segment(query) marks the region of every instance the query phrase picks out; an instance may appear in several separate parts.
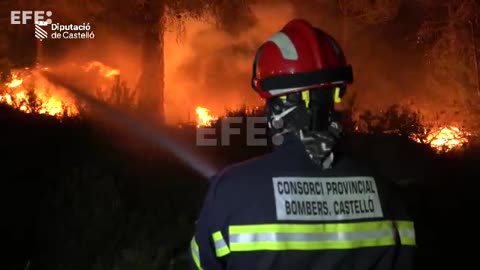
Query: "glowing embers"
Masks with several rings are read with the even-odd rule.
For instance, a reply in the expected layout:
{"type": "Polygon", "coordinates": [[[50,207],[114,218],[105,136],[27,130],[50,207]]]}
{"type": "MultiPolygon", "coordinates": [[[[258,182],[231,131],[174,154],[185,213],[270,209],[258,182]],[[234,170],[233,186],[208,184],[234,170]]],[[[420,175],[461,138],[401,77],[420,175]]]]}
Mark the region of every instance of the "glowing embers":
{"type": "MultiPolygon", "coordinates": [[[[467,132],[460,130],[460,128],[453,126],[444,126],[429,132],[428,133],[423,141],[423,143],[427,143],[433,148],[439,152],[446,152],[451,150],[460,148],[468,142],[468,137],[472,135],[467,132]]],[[[415,139],[416,142],[422,142],[420,139],[415,139]]]]}

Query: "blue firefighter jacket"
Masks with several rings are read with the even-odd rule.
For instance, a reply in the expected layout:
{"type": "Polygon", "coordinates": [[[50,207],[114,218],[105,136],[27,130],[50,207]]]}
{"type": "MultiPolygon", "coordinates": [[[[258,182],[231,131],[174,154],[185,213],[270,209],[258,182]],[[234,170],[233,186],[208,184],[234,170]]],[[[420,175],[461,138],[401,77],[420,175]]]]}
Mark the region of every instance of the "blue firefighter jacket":
{"type": "Polygon", "coordinates": [[[294,270],[315,269],[327,270],[354,269],[397,269],[405,270],[412,269],[415,244],[414,226],[393,190],[381,179],[364,167],[344,157],[338,159],[331,170],[322,170],[313,164],[306,154],[302,143],[297,138],[289,138],[278,148],[270,154],[229,167],[217,175],[211,184],[196,224],[196,231],[190,245],[192,269],[217,270],[243,270],[290,269],[294,270]]]}

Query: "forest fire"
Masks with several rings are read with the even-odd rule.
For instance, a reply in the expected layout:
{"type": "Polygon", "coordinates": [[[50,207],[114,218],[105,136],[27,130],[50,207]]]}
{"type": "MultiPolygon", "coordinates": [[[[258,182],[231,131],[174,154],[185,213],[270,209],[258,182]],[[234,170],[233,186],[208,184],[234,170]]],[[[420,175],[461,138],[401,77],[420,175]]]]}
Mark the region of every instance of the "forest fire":
{"type": "MultiPolygon", "coordinates": [[[[452,126],[442,127],[436,130],[429,132],[426,137],[425,141],[433,148],[439,152],[445,152],[462,147],[464,144],[468,143],[468,138],[471,134],[467,132],[461,131],[458,127],[452,126]]],[[[420,142],[422,141],[416,138],[415,141],[420,142]]]]}
{"type": "MultiPolygon", "coordinates": [[[[61,95],[57,92],[49,92],[49,84],[36,73],[36,69],[31,70],[27,68],[26,69],[13,71],[9,82],[0,85],[0,103],[6,104],[15,108],[25,113],[34,114],[44,114],[53,116],[60,118],[67,116],[71,117],[80,114],[74,100],[65,95],[61,95]]],[[[438,152],[444,152],[460,148],[468,142],[468,138],[471,134],[460,130],[460,128],[453,126],[445,126],[424,134],[424,139],[412,138],[414,141],[428,144],[438,152]]],[[[84,72],[92,72],[109,81],[115,76],[120,74],[119,70],[110,67],[98,61],[93,61],[81,66],[84,72]]],[[[196,114],[196,127],[210,127],[219,118],[212,114],[210,110],[201,106],[197,106],[195,110],[196,114]]],[[[49,69],[45,67],[41,69],[49,69]]]]}
{"type": "Polygon", "coordinates": [[[200,126],[208,127],[212,125],[212,122],[218,119],[218,117],[212,116],[209,110],[206,108],[198,106],[196,109],[197,119],[197,127],[202,127],[200,126]]]}
{"type": "MultiPolygon", "coordinates": [[[[39,70],[48,70],[48,67],[37,67],[33,69],[27,68],[19,70],[13,70],[11,76],[11,80],[3,85],[7,87],[0,87],[0,103],[6,104],[26,113],[46,114],[60,118],[66,116],[71,117],[79,115],[79,111],[73,99],[61,94],[54,89],[50,89],[50,84],[36,72],[39,70]]],[[[98,61],[93,61],[81,66],[81,69],[85,72],[92,72],[109,81],[114,77],[120,74],[119,70],[110,67],[98,61]]],[[[79,66],[74,65],[72,69],[77,71],[79,66]]]]}
{"type": "Polygon", "coordinates": [[[55,117],[72,116],[78,115],[79,113],[78,109],[74,103],[62,97],[50,95],[46,86],[36,82],[34,89],[29,91],[23,82],[33,75],[27,70],[18,71],[13,73],[11,81],[6,83],[7,89],[0,96],[0,103],[6,104],[26,113],[33,113],[50,115],[55,117]]]}

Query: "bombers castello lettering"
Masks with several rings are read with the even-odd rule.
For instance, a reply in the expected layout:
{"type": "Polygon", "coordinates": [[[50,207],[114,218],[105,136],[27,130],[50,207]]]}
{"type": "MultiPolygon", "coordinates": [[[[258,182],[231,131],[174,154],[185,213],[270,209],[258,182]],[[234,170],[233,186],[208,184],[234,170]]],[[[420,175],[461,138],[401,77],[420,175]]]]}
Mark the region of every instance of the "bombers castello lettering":
{"type": "Polygon", "coordinates": [[[328,215],[329,213],[328,205],[326,201],[298,201],[292,200],[290,201],[285,201],[285,213],[288,215],[328,215]]]}

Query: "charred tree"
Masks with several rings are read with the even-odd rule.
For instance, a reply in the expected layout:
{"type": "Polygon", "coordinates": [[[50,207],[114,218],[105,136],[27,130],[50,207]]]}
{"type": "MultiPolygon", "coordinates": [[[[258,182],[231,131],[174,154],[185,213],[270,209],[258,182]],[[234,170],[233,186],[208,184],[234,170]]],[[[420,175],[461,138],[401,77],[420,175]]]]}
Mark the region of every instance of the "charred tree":
{"type": "Polygon", "coordinates": [[[164,29],[163,24],[165,7],[163,1],[151,0],[146,0],[143,5],[145,25],[143,41],[142,68],[141,75],[138,82],[138,106],[140,115],[145,119],[157,123],[164,123],[165,118],[164,111],[164,29]]]}

